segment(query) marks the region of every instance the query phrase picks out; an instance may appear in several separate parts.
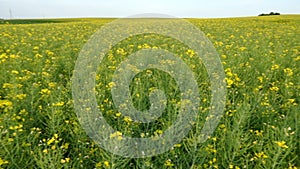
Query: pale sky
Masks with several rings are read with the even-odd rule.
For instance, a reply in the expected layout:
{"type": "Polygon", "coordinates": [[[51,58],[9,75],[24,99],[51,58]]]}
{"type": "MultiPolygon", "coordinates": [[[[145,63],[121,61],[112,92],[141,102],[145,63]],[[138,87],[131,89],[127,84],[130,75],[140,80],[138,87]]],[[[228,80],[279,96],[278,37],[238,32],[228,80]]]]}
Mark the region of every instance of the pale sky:
{"type": "Polygon", "coordinates": [[[278,12],[282,14],[300,14],[300,0],[0,0],[0,18],[41,18],[76,17],[126,17],[132,15],[146,13],[157,13],[170,15],[176,17],[196,17],[200,18],[207,17],[227,17],[250,16],[255,16],[261,13],[278,12]]]}

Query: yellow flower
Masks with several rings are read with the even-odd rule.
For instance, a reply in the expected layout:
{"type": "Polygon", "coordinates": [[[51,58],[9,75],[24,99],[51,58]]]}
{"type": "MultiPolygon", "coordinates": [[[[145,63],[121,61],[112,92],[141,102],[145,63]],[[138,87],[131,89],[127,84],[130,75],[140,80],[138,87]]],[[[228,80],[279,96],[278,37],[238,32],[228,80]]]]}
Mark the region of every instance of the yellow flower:
{"type": "Polygon", "coordinates": [[[22,99],[26,98],[26,94],[19,94],[14,97],[19,100],[24,100],[22,99]]]}
{"type": "Polygon", "coordinates": [[[110,82],[108,85],[109,88],[115,87],[116,85],[114,82],[110,82]]]}
{"type": "Polygon", "coordinates": [[[258,158],[268,158],[268,156],[263,152],[258,152],[260,153],[255,153],[255,156],[258,158]]]}
{"type": "Polygon", "coordinates": [[[239,49],[242,51],[246,50],[248,48],[244,47],[240,47],[239,49]]]}
{"type": "Polygon", "coordinates": [[[48,89],[47,88],[43,89],[40,91],[40,94],[44,95],[48,95],[52,92],[48,89]]]}
{"type": "Polygon", "coordinates": [[[48,50],[46,50],[47,55],[51,57],[52,56],[54,56],[54,52],[52,52],[48,50]]]}
{"type": "Polygon", "coordinates": [[[118,140],[122,140],[123,139],[122,134],[121,132],[117,131],[114,133],[110,134],[110,138],[117,138],[118,140]]]}
{"type": "Polygon", "coordinates": [[[288,74],[286,75],[288,76],[292,76],[293,74],[293,70],[289,68],[285,68],[287,69],[284,69],[284,73],[288,74]]]}
{"type": "Polygon", "coordinates": [[[229,167],[231,169],[240,169],[240,167],[236,166],[234,168],[234,165],[230,164],[229,167]]]}
{"type": "Polygon", "coordinates": [[[8,57],[6,53],[2,53],[0,56],[0,59],[8,59],[8,57]]]}
{"type": "Polygon", "coordinates": [[[274,70],[279,69],[279,65],[276,64],[272,66],[271,69],[272,70],[274,70]]]}
{"type": "Polygon", "coordinates": [[[52,144],[55,140],[56,139],[52,137],[51,139],[47,141],[47,145],[48,145],[52,144]]]}
{"type": "Polygon", "coordinates": [[[0,108],[11,107],[12,107],[12,102],[8,100],[0,100],[0,108]]]}
{"type": "Polygon", "coordinates": [[[174,165],[169,158],[168,160],[166,160],[164,164],[166,167],[170,167],[174,166],[174,165]]]}
{"type": "Polygon", "coordinates": [[[58,134],[54,134],[54,138],[58,139],[56,138],[58,138],[58,134]]]}
{"type": "Polygon", "coordinates": [[[64,158],[66,159],[61,159],[61,161],[60,161],[62,164],[67,163],[70,161],[70,158],[64,158]]]}
{"type": "Polygon", "coordinates": [[[46,77],[49,77],[51,75],[47,72],[42,72],[42,75],[46,77]]]}
{"type": "Polygon", "coordinates": [[[300,56],[299,56],[295,58],[294,57],[294,61],[299,61],[300,60],[300,56]]]}
{"type": "Polygon", "coordinates": [[[118,48],[120,49],[117,49],[116,53],[117,51],[117,53],[125,56],[127,53],[123,48],[118,48]]]}
{"type": "Polygon", "coordinates": [[[255,130],[255,135],[258,136],[263,136],[263,130],[257,131],[259,130],[255,130]]]}
{"type": "Polygon", "coordinates": [[[234,83],[234,81],[228,78],[225,78],[225,79],[227,83],[227,88],[230,88],[234,83]]]}
{"type": "Polygon", "coordinates": [[[186,51],[186,53],[191,59],[194,55],[195,57],[195,52],[192,50],[190,49],[186,51]]]}
{"type": "Polygon", "coordinates": [[[289,163],[289,168],[287,169],[297,169],[297,167],[290,164],[289,163]]]}
{"type": "Polygon", "coordinates": [[[13,88],[14,85],[9,83],[4,83],[2,87],[3,89],[8,88],[13,88]]]}
{"type": "Polygon", "coordinates": [[[216,142],[218,140],[216,139],[218,138],[214,137],[211,139],[216,142]]]}
{"type": "Polygon", "coordinates": [[[275,91],[275,92],[279,91],[279,88],[275,86],[271,87],[270,88],[271,91],[275,91]]]}
{"type": "Polygon", "coordinates": [[[213,43],[217,46],[223,46],[225,44],[221,41],[219,42],[218,42],[213,43]]]}
{"type": "Polygon", "coordinates": [[[117,116],[115,117],[120,117],[122,114],[119,112],[115,114],[117,116]]]}
{"type": "Polygon", "coordinates": [[[280,147],[287,149],[289,147],[287,146],[285,141],[275,141],[276,144],[280,147]]]}
{"type": "Polygon", "coordinates": [[[12,70],[11,73],[14,74],[18,75],[20,73],[18,71],[14,70],[12,70]]]}
{"type": "Polygon", "coordinates": [[[179,147],[177,148],[181,147],[181,144],[175,144],[174,147],[179,147]]]}
{"type": "Polygon", "coordinates": [[[3,164],[7,164],[10,163],[6,160],[2,160],[4,159],[0,158],[0,166],[5,165],[3,164]]]}
{"type": "Polygon", "coordinates": [[[57,85],[53,82],[51,82],[47,85],[51,88],[52,88],[56,86],[57,85]]]}
{"type": "Polygon", "coordinates": [[[42,58],[43,56],[42,55],[37,53],[37,55],[36,53],[34,57],[37,58],[42,58]]]}
{"type": "Polygon", "coordinates": [[[132,119],[130,117],[126,116],[124,117],[124,121],[128,123],[132,122],[132,119]]]}
{"type": "Polygon", "coordinates": [[[104,166],[109,167],[110,165],[111,164],[107,161],[104,161],[104,166]]]}
{"type": "Polygon", "coordinates": [[[205,149],[207,152],[212,153],[217,153],[217,151],[214,147],[213,145],[208,145],[205,149]]]}
{"type": "Polygon", "coordinates": [[[64,102],[60,101],[62,102],[53,103],[52,105],[56,107],[60,107],[64,105],[64,102]]]}
{"type": "Polygon", "coordinates": [[[70,158],[65,158],[66,162],[69,162],[70,160],[70,158]]]}
{"type": "Polygon", "coordinates": [[[95,167],[98,168],[102,166],[102,164],[103,163],[99,162],[97,163],[96,163],[95,167]]]}
{"type": "Polygon", "coordinates": [[[261,76],[259,78],[258,76],[258,80],[261,82],[259,83],[263,83],[263,77],[261,76]]]}
{"type": "Polygon", "coordinates": [[[66,143],[60,147],[63,149],[68,149],[69,145],[69,143],[66,143]]]}
{"type": "Polygon", "coordinates": [[[48,153],[48,149],[44,149],[43,152],[43,153],[47,154],[48,153]]]}
{"type": "Polygon", "coordinates": [[[157,130],[154,132],[158,135],[160,135],[164,132],[161,130],[157,130]]]}

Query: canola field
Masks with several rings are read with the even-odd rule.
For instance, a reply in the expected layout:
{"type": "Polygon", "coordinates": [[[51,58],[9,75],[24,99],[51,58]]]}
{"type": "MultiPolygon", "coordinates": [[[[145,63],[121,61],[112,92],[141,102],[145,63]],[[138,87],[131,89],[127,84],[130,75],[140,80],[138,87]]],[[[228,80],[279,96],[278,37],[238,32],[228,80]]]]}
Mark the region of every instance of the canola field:
{"type": "Polygon", "coordinates": [[[74,110],[74,100],[72,96],[72,79],[76,60],[83,46],[97,30],[115,19],[63,19],[41,20],[9,20],[0,22],[0,168],[22,169],[27,168],[180,168],[215,168],[246,169],[250,168],[291,169],[300,168],[299,150],[300,94],[300,15],[284,15],[278,16],[212,19],[187,19],[204,33],[214,46],[219,55],[224,69],[227,94],[224,114],[213,134],[203,144],[196,141],[210,109],[211,92],[209,79],[205,67],[195,52],[175,39],[154,34],[137,35],[124,40],[112,47],[97,70],[95,86],[98,107],[109,124],[119,131],[109,136],[120,140],[124,137],[154,138],[159,136],[174,122],[178,108],[181,104],[180,98],[181,94],[174,78],[160,70],[150,69],[137,73],[129,87],[134,107],[140,110],[146,110],[150,108],[149,93],[154,89],[158,88],[165,92],[167,103],[161,117],[150,123],[138,123],[115,108],[110,89],[115,85],[111,80],[114,72],[120,63],[129,55],[141,49],[164,49],[177,54],[187,64],[197,77],[198,88],[201,95],[201,103],[197,111],[199,117],[186,137],[166,152],[152,157],[140,158],[127,158],[113,154],[98,146],[96,142],[90,138],[82,127],[74,110]]]}

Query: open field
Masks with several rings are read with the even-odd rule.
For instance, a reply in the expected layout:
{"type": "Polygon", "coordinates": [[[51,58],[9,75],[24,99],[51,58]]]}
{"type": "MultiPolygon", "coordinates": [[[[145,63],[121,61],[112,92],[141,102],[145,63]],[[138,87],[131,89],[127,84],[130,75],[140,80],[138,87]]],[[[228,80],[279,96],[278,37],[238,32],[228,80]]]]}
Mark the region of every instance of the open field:
{"type": "Polygon", "coordinates": [[[24,20],[4,21],[0,22],[0,161],[0,168],[165,168],[254,168],[293,169],[300,168],[299,150],[300,74],[300,15],[214,19],[187,19],[205,33],[215,47],[223,64],[227,85],[227,97],[224,115],[215,132],[207,141],[197,145],[195,141],[204,123],[209,109],[211,93],[209,79],[201,61],[183,44],[173,39],[152,34],[135,36],[125,40],[113,47],[98,69],[96,80],[97,103],[107,121],[119,131],[115,136],[121,139],[125,136],[138,137],[157,137],[175,120],[177,108],[180,104],[180,92],[176,83],[172,77],[162,71],[151,69],[138,74],[133,80],[130,86],[133,104],[139,110],[149,109],[149,90],[155,87],[165,91],[168,103],[162,117],[147,125],[138,123],[123,115],[114,107],[110,92],[112,75],[120,63],[130,54],[144,48],[160,48],[172,51],[180,56],[197,76],[197,81],[201,98],[198,120],[186,138],[165,153],[153,157],[136,159],[120,157],[102,149],[84,132],[74,110],[71,86],[71,80],[76,60],[84,44],[101,26],[114,19],[76,19],[24,20]]]}

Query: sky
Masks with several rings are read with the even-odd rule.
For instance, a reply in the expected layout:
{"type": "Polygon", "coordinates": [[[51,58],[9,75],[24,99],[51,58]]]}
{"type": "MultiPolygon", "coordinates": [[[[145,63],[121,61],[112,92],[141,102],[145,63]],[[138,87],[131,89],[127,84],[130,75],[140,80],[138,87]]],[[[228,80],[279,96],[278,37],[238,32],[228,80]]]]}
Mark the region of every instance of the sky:
{"type": "Polygon", "coordinates": [[[122,17],[126,17],[137,14],[148,13],[156,13],[165,14],[181,18],[207,18],[230,17],[255,16],[262,13],[277,12],[284,14],[300,14],[300,0],[0,0],[0,18],[8,19],[27,18],[57,18],[90,17],[112,17],[117,18],[122,17]]]}

